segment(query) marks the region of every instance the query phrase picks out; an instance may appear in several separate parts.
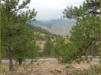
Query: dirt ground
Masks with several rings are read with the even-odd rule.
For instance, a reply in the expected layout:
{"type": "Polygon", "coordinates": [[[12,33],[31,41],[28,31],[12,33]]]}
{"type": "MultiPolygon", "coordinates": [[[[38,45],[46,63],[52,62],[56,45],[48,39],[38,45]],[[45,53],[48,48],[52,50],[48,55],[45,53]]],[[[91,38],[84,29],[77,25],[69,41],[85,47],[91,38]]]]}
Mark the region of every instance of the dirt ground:
{"type": "Polygon", "coordinates": [[[3,69],[1,73],[0,71],[0,75],[66,75],[65,66],[66,65],[58,64],[58,61],[56,59],[52,58],[46,58],[48,59],[44,58],[46,59],[41,59],[36,62],[37,63],[29,64],[24,64],[20,66],[19,65],[15,65],[15,69],[14,67],[15,70],[13,72],[9,72],[8,69],[8,65],[6,64],[7,65],[3,64],[2,66],[2,70],[3,69]]]}
{"type": "Polygon", "coordinates": [[[67,64],[63,65],[65,64],[60,64],[54,59],[50,59],[52,58],[48,59],[50,58],[46,59],[43,59],[39,60],[39,63],[30,64],[18,66],[19,65],[14,66],[17,67],[14,69],[16,70],[12,72],[6,71],[7,67],[3,67],[5,68],[4,71],[6,72],[0,73],[0,75],[68,75],[70,74],[67,74],[71,72],[69,71],[74,69],[80,71],[81,70],[88,69],[89,68],[91,63],[89,64],[85,63],[84,65],[84,63],[78,64],[71,64],[71,67],[69,63],[68,65],[70,66],[67,68],[67,64]]]}

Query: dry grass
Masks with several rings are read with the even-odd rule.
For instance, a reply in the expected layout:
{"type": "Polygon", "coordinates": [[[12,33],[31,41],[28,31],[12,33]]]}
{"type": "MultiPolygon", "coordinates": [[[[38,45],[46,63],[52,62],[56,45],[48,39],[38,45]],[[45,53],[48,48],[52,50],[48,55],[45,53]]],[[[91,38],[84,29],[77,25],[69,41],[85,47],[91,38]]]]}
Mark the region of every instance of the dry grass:
{"type": "Polygon", "coordinates": [[[27,64],[29,65],[24,65],[18,66],[20,65],[15,65],[14,70],[15,71],[10,72],[6,70],[2,70],[5,69],[7,69],[8,65],[4,65],[4,67],[2,64],[2,69],[0,73],[0,75],[62,75],[60,74],[65,75],[64,66],[59,64],[27,64]]]}
{"type": "Polygon", "coordinates": [[[8,68],[8,65],[4,64],[0,64],[0,75],[27,75],[27,72],[31,71],[32,67],[33,66],[35,65],[24,65],[18,66],[20,65],[14,65],[14,71],[10,72],[8,68]],[[25,74],[25,72],[26,72],[26,73],[25,74]]]}
{"type": "Polygon", "coordinates": [[[56,64],[58,63],[52,64],[48,63],[44,63],[42,64],[32,64],[24,65],[18,66],[20,65],[14,65],[14,71],[10,72],[9,73],[8,66],[9,65],[1,64],[0,65],[0,75],[98,75],[99,73],[99,67],[97,66],[93,66],[95,65],[91,66],[88,64],[69,64],[65,66],[66,65],[56,64]]]}
{"type": "MultiPolygon", "coordinates": [[[[72,67],[70,68],[67,67],[67,75],[101,75],[99,74],[100,73],[100,69],[98,65],[89,65],[89,67],[87,67],[87,65],[83,68],[83,66],[79,66],[79,68],[75,67],[72,65],[72,67]],[[87,68],[86,67],[87,67],[87,68]]],[[[78,65],[75,65],[78,66],[78,65]]]]}
{"type": "Polygon", "coordinates": [[[8,70],[8,65],[4,64],[0,64],[0,72],[3,72],[8,70]]]}

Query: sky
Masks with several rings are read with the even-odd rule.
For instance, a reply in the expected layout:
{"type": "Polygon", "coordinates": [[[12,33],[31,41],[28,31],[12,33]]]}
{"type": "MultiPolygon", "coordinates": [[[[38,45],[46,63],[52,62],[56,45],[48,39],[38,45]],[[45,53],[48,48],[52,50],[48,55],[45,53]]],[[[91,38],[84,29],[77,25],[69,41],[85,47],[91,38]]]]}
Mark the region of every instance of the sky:
{"type": "Polygon", "coordinates": [[[31,0],[31,2],[28,6],[31,8],[29,9],[35,8],[36,12],[37,10],[37,14],[36,18],[37,20],[41,20],[45,21],[48,20],[61,18],[63,15],[63,13],[62,13],[64,9],[68,6],[78,6],[82,4],[84,0],[31,0]]]}

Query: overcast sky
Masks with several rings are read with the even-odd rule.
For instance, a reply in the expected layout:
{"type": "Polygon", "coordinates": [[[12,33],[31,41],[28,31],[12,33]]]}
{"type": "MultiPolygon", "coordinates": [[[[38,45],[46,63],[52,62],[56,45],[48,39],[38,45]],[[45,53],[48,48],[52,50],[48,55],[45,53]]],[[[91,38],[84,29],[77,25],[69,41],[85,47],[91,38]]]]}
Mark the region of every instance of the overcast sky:
{"type": "Polygon", "coordinates": [[[38,20],[47,20],[60,18],[63,14],[62,13],[64,9],[68,6],[78,6],[82,4],[84,0],[31,0],[31,3],[29,5],[30,8],[36,8],[34,9],[38,12],[36,18],[38,20]]]}

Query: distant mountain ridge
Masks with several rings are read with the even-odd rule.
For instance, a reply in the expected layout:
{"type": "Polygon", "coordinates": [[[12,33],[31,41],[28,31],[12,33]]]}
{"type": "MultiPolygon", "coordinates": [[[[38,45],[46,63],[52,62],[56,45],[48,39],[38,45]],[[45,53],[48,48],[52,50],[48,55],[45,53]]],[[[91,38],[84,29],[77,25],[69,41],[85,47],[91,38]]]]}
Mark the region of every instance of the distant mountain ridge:
{"type": "Polygon", "coordinates": [[[61,24],[68,24],[66,23],[70,24],[76,21],[73,19],[51,19],[53,20],[43,21],[40,20],[32,21],[33,24],[42,25],[48,25],[61,24]]]}
{"type": "Polygon", "coordinates": [[[39,20],[33,21],[30,23],[33,25],[39,27],[48,31],[53,34],[55,34],[63,36],[69,35],[69,33],[72,27],[76,22],[76,20],[72,19],[52,19],[54,20],[42,21],[37,21],[39,20]]]}

